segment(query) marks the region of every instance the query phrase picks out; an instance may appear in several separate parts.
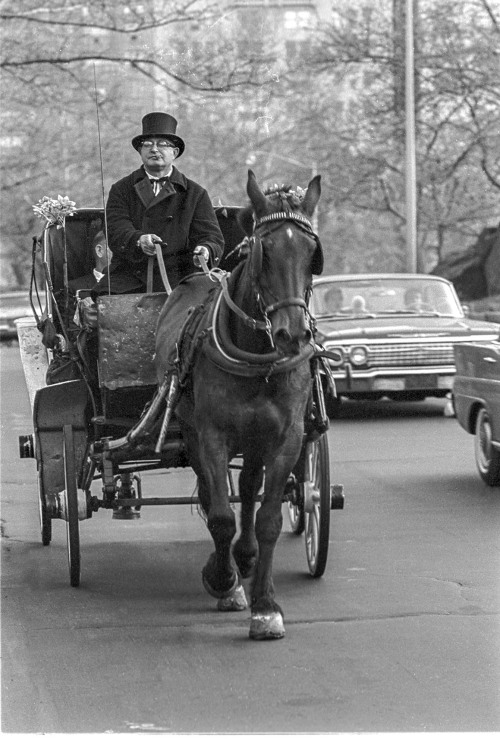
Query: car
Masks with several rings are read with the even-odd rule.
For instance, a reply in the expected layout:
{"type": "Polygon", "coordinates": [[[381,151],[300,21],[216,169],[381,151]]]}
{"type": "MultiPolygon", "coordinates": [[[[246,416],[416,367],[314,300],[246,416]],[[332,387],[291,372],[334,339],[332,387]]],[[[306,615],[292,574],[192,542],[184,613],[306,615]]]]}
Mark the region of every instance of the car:
{"type": "Polygon", "coordinates": [[[26,317],[33,317],[33,312],[29,298],[29,290],[20,290],[22,291],[0,292],[0,341],[17,339],[17,331],[15,323],[15,319],[26,317]]]}
{"type": "Polygon", "coordinates": [[[463,342],[489,341],[498,338],[499,324],[467,318],[451,282],[440,277],[422,274],[387,273],[383,274],[357,274],[326,276],[314,280],[310,310],[316,321],[316,341],[333,354],[329,364],[335,387],[335,397],[331,392],[333,386],[327,386],[327,411],[331,418],[337,413],[339,404],[343,398],[355,400],[377,400],[385,397],[397,401],[420,401],[428,397],[451,397],[455,372],[454,345],[463,342]]]}
{"type": "Polygon", "coordinates": [[[474,452],[477,469],[484,482],[490,486],[500,486],[500,340],[495,341],[457,344],[454,348],[456,372],[453,389],[453,399],[457,421],[466,432],[474,435],[474,452]]]}

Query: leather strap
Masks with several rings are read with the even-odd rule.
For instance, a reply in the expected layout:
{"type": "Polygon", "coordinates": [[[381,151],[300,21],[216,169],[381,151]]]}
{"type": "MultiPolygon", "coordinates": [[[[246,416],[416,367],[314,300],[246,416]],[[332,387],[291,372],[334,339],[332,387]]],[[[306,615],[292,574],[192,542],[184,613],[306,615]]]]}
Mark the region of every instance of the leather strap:
{"type": "Polygon", "coordinates": [[[154,256],[148,256],[147,275],[147,284],[146,291],[148,294],[152,294],[153,282],[153,268],[154,256]]]}
{"type": "Polygon", "coordinates": [[[169,283],[167,275],[163,257],[161,249],[161,246],[157,244],[156,247],[156,256],[158,263],[162,280],[164,285],[165,290],[168,296],[170,293],[171,295],[172,289],[169,283]]]}
{"type": "Polygon", "coordinates": [[[154,256],[148,256],[147,275],[147,285],[146,290],[149,295],[153,292],[153,276],[154,260],[156,256],[158,262],[160,273],[167,296],[172,293],[172,289],[169,283],[168,278],[160,245],[156,245],[156,252],[154,256]]]}

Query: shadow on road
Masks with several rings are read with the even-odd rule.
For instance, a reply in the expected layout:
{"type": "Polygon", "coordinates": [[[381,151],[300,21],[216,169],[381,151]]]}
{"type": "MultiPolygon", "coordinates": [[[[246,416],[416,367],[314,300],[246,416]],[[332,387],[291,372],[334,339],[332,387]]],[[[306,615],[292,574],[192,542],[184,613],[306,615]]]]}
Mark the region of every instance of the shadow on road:
{"type": "Polygon", "coordinates": [[[387,419],[416,417],[421,418],[442,418],[446,399],[430,398],[422,402],[399,402],[386,399],[375,401],[352,401],[343,399],[336,416],[331,420],[333,424],[336,419],[343,420],[387,419]]]}

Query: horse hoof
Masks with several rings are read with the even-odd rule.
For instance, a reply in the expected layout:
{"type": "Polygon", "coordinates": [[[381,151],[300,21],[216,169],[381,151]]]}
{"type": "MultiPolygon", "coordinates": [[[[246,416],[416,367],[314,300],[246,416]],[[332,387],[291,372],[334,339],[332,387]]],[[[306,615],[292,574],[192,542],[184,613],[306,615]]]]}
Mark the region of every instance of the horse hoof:
{"type": "Polygon", "coordinates": [[[239,579],[237,573],[234,574],[234,580],[231,586],[228,590],[224,591],[220,591],[216,590],[209,584],[204,572],[202,572],[202,579],[203,585],[206,591],[213,597],[220,599],[225,599],[231,597],[237,588],[239,583],[239,579]]]}
{"type": "Polygon", "coordinates": [[[228,597],[219,599],[217,605],[217,609],[223,612],[242,611],[248,608],[248,604],[243,586],[242,585],[238,585],[232,594],[228,597]]]}
{"type": "Polygon", "coordinates": [[[252,640],[268,640],[284,638],[285,632],[283,617],[279,612],[265,614],[253,614],[251,620],[249,635],[252,640]]]}

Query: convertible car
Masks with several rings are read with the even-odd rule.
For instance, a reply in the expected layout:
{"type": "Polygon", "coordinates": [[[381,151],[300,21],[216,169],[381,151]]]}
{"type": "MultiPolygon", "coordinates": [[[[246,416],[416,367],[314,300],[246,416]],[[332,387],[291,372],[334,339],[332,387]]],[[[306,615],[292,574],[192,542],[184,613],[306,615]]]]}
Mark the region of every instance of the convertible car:
{"type": "Polygon", "coordinates": [[[453,395],[456,417],[463,429],[474,436],[474,451],[477,468],[482,479],[490,486],[500,486],[500,340],[490,342],[457,344],[455,348],[456,373],[453,390],[453,395]]]}
{"type": "Polygon", "coordinates": [[[500,325],[467,318],[451,283],[443,278],[420,274],[360,274],[321,277],[314,282],[311,308],[317,324],[317,341],[327,349],[336,352],[341,361],[329,360],[336,388],[336,398],[329,396],[327,403],[329,416],[334,416],[342,398],[375,400],[385,397],[393,400],[418,401],[430,397],[445,397],[451,394],[455,372],[454,345],[463,342],[485,342],[498,339],[500,325]]]}

